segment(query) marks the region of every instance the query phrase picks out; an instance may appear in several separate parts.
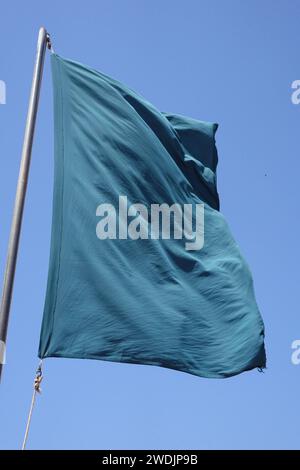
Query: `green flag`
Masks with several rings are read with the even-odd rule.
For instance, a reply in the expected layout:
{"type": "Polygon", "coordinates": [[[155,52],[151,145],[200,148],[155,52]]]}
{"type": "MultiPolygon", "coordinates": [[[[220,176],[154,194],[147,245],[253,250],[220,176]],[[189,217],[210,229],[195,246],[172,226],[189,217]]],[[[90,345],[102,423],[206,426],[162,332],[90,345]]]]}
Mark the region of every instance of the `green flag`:
{"type": "Polygon", "coordinates": [[[255,299],[251,275],[221,213],[216,185],[217,152],[215,145],[216,124],[196,120],[178,115],[162,113],[129,88],[99,72],[52,54],[55,124],[55,171],[52,234],[49,273],[39,352],[40,357],[60,357],[83,358],[162,366],[205,377],[219,378],[232,376],[250,369],[265,368],[264,327],[255,299]]]}

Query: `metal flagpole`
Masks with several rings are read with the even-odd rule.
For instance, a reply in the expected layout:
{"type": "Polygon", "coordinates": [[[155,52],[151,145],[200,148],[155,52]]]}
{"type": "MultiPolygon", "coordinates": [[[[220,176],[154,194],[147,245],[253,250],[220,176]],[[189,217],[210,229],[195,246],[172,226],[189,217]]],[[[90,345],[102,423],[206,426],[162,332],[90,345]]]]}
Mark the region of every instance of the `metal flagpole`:
{"type": "Polygon", "coordinates": [[[43,69],[46,46],[51,49],[50,37],[45,28],[41,27],[39,31],[37,46],[37,50],[30,97],[27,116],[19,175],[15,199],[15,203],[11,226],[3,288],[0,312],[0,379],[5,358],[6,340],[13,287],[18,249],[21,227],[24,204],[28,179],[35,125],[37,113],[43,69]]]}

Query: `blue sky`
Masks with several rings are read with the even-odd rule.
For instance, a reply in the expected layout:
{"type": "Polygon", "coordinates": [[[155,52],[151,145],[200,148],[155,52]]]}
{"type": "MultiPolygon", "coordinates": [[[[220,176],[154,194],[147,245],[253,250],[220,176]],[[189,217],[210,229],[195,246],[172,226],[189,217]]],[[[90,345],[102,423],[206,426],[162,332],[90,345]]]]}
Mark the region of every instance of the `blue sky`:
{"type": "MultiPolygon", "coordinates": [[[[298,55],[300,0],[226,0],[163,0],[126,0],[71,2],[52,1],[44,4],[30,0],[24,3],[13,0],[1,4],[0,57],[0,77],[7,85],[7,105],[0,105],[0,273],[3,273],[26,115],[38,29],[43,24],[51,34],[55,51],[60,55],[80,61],[124,82],[144,96],[161,110],[189,115],[198,119],[218,122],[217,144],[219,153],[218,183],[222,210],[252,270],[257,298],[266,327],[268,370],[263,374],[253,371],[225,380],[209,380],[170,370],[147,366],[67,359],[47,359],[44,363],[43,394],[38,398],[27,448],[42,449],[185,449],[287,449],[300,447],[299,424],[300,367],[291,363],[291,342],[300,338],[299,301],[299,241],[300,235],[299,208],[299,125],[300,105],[291,104],[292,82],[300,78],[298,55]]],[[[49,60],[47,53],[20,248],[8,338],[7,362],[0,391],[0,449],[20,449],[31,396],[47,277],[50,238],[53,168],[52,90],[49,60]]]]}

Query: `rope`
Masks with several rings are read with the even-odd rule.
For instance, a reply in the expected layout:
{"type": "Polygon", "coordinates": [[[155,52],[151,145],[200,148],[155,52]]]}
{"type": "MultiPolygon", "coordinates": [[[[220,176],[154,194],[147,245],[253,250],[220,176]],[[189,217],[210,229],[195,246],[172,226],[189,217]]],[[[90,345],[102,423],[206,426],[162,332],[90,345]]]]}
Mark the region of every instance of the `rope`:
{"type": "Polygon", "coordinates": [[[41,360],[37,369],[35,378],[33,386],[33,393],[29,412],[26,427],[25,433],[22,446],[22,450],[25,450],[29,431],[30,427],[33,410],[35,404],[36,396],[41,393],[41,390],[40,385],[43,378],[42,367],[42,360],[41,360]]]}

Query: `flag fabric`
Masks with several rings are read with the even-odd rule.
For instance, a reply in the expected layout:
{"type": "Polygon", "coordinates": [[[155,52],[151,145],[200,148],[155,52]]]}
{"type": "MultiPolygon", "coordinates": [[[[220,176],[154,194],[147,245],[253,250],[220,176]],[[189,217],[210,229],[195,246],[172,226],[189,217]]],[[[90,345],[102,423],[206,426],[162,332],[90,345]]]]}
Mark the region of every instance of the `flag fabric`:
{"type": "Polygon", "coordinates": [[[251,369],[265,367],[264,326],[255,298],[251,274],[220,210],[216,182],[217,152],[215,142],[216,124],[161,112],[139,95],[116,80],[83,65],[51,54],[54,91],[55,164],[52,233],[48,280],[38,357],[61,357],[91,359],[161,366],[204,377],[217,378],[229,377],[251,369]]]}

